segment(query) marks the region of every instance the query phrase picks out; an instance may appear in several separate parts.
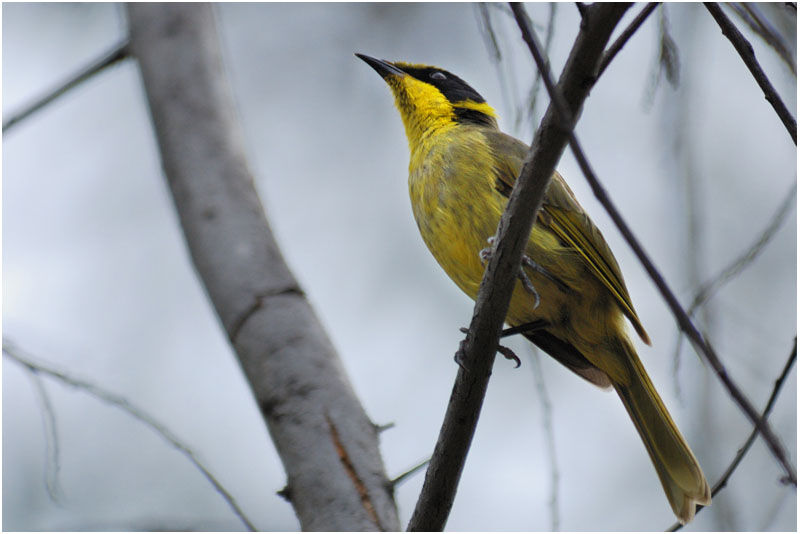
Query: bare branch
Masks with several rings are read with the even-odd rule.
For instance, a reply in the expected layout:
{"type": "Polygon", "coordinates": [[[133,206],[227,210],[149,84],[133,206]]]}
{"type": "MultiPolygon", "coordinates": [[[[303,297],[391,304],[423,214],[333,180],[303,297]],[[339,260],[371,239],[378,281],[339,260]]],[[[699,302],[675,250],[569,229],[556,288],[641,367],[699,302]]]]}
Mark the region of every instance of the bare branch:
{"type": "Polygon", "coordinates": [[[541,354],[531,346],[532,358],[532,364],[537,392],[542,408],[544,433],[547,451],[549,458],[548,464],[550,469],[550,488],[551,492],[549,504],[551,516],[550,530],[554,532],[560,530],[559,499],[559,476],[557,452],[555,441],[555,433],[552,420],[553,410],[543,373],[545,373],[541,364],[541,354]]]}
{"type": "Polygon", "coordinates": [[[795,145],[797,145],[797,128],[796,121],[763,71],[755,56],[752,46],[724,13],[717,3],[708,2],[704,5],[720,27],[723,33],[730,41],[764,93],[766,100],[770,103],[791,136],[795,145]]]}
{"type": "Polygon", "coordinates": [[[137,58],[157,138],[165,178],[169,184],[192,261],[222,324],[249,383],[288,476],[288,494],[303,529],[335,531],[398,530],[397,512],[378,447],[378,434],[356,396],[332,344],[282,256],[269,225],[244,154],[243,136],[222,60],[212,4],[183,4],[127,3],[132,53],[137,58]]]}
{"type": "MultiPolygon", "coordinates": [[[[522,251],[529,237],[534,220],[554,168],[566,145],[567,133],[575,123],[563,119],[551,103],[538,130],[499,225],[492,252],[479,291],[469,330],[456,355],[460,365],[443,424],[425,479],[424,485],[409,526],[409,530],[439,531],[443,529],[450,511],[465,460],[476,426],[498,345],[498,340],[521,263],[522,251]]],[[[561,76],[558,87],[558,97],[565,101],[571,111],[571,117],[577,117],[592,84],[603,49],[615,27],[629,5],[600,3],[584,7],[581,28],[561,76]]],[[[510,4],[517,21],[524,20],[524,28],[529,26],[520,4],[510,4]]]]}
{"type": "Polygon", "coordinates": [[[46,457],[45,484],[49,497],[55,502],[59,502],[62,492],[59,482],[60,460],[60,451],[58,429],[55,413],[50,397],[45,388],[41,377],[35,369],[27,368],[30,372],[30,376],[36,390],[42,408],[46,445],[46,457]]]}
{"type": "Polygon", "coordinates": [[[743,21],[771,47],[772,47],[791,72],[796,76],[796,70],[795,59],[790,51],[785,41],[778,31],[773,27],[763,14],[756,3],[744,2],[732,2],[723,4],[734,11],[737,15],[743,21]]]}
{"type": "MultiPolygon", "coordinates": [[[[717,482],[712,489],[712,497],[716,496],[717,493],[726,486],[728,481],[743,459],[754,442],[759,432],[757,427],[754,427],[746,441],[739,449],[736,455],[731,463],[717,482]]],[[[794,346],[786,363],[781,373],[775,382],[772,392],[766,405],[761,415],[761,420],[766,421],[774,405],[780,390],[796,360],[797,354],[797,340],[795,337],[794,346]]],[[[683,527],[679,522],[675,522],[667,531],[675,532],[683,527]]],[[[697,514],[704,506],[698,505],[696,511],[697,514]]]]}
{"type": "Polygon", "coordinates": [[[418,472],[430,463],[430,458],[427,458],[411,468],[391,480],[391,485],[393,489],[404,482],[409,478],[418,472]]]}
{"type": "Polygon", "coordinates": [[[36,362],[20,350],[9,340],[3,338],[2,351],[8,357],[33,373],[44,375],[76,388],[108,404],[116,406],[158,434],[167,441],[190,461],[204,476],[227,503],[234,513],[250,531],[258,531],[238,505],[236,501],[191,449],[170,431],[167,426],[159,422],[147,412],[133,404],[123,397],[87,381],[72,377],[66,373],[36,362]]]}
{"type": "MultiPolygon", "coordinates": [[[[567,133],[568,142],[578,164],[590,185],[596,197],[604,207],[658,288],[670,308],[680,327],[688,336],[710,364],[732,397],[762,434],[779,463],[783,466],[788,480],[795,485],[797,484],[795,469],[791,464],[784,448],[770,426],[761,419],[749,400],[731,378],[711,345],[702,335],[684,310],[660,273],[624,220],[592,169],[573,131],[569,129],[567,133]]],[[[570,124],[573,119],[555,89],[548,69],[542,67],[544,60],[534,39],[526,39],[532,54],[543,73],[545,85],[550,93],[552,104],[556,104],[554,113],[560,114],[564,124],[570,124]]]]}
{"type": "MultiPolygon", "coordinates": [[[[526,108],[519,107],[515,120],[515,127],[519,128],[523,121],[535,121],[535,113],[541,85],[541,73],[537,69],[533,83],[528,96],[528,104],[526,108]]],[[[558,5],[556,2],[549,2],[549,14],[545,34],[544,53],[545,57],[549,57],[550,50],[555,32],[555,17],[558,5]]]]}
{"type": "Polygon", "coordinates": [[[102,56],[88,65],[47,93],[29,104],[19,111],[11,115],[2,125],[3,133],[70,90],[110,66],[125,59],[129,56],[128,42],[127,40],[116,45],[102,56]]]}
{"type": "Polygon", "coordinates": [[[606,51],[603,55],[597,76],[599,78],[603,73],[614,58],[649,16],[658,6],[659,2],[650,2],[645,6],[629,25],[620,35],[617,39],[606,51]]]}
{"type": "Polygon", "coordinates": [[[697,292],[688,310],[690,316],[701,306],[710,299],[719,288],[737,275],[754,261],[779,230],[792,208],[796,207],[797,183],[795,182],[791,187],[767,226],[753,244],[714,277],[702,285],[697,292]]]}
{"type": "MultiPolygon", "coordinates": [[[[796,204],[797,184],[795,181],[786,195],[767,226],[761,233],[754,243],[749,246],[743,253],[733,260],[716,275],[699,287],[687,312],[690,317],[694,316],[698,309],[711,299],[715,293],[729,281],[733,279],[753,262],[777,233],[791,210],[796,204]]],[[[683,337],[682,332],[679,331],[673,358],[674,363],[673,369],[676,373],[679,365],[683,337]]]]}

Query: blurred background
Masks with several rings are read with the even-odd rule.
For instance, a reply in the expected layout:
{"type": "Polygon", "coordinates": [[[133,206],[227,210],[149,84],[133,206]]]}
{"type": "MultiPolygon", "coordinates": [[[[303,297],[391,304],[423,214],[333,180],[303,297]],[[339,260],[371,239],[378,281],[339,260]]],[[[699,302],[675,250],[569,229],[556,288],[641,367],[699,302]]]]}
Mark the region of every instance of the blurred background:
{"type": "MultiPolygon", "coordinates": [[[[224,4],[216,7],[224,57],[244,129],[251,168],[278,243],[332,338],[367,413],[377,424],[396,424],[380,436],[389,477],[395,477],[431,454],[457,369],[453,356],[474,307],[438,267],[417,233],[407,194],[408,143],[387,86],[352,53],[442,66],[465,79],[496,107],[502,129],[528,142],[548,99],[541,93],[532,119],[523,114],[536,69],[505,6],[462,4],[363,4],[224,4]]],[[[204,461],[260,530],[296,530],[299,525],[289,504],[276,495],[286,478],[240,369],[189,259],[160,164],[137,65],[129,59],[93,78],[3,135],[3,337],[34,358],[122,395],[164,424],[204,461]]],[[[597,174],[683,304],[689,306],[698,288],[748,251],[790,198],[783,222],[757,256],[717,291],[697,318],[733,377],[760,411],[791,351],[796,329],[796,147],[733,48],[701,5],[670,4],[656,10],[604,73],[587,101],[576,131],[597,174]]],[[[447,529],[457,530],[663,530],[675,521],[639,436],[615,394],[597,390],[550,359],[514,340],[522,367],[498,359],[447,529]]],[[[41,379],[56,418],[58,441],[47,440],[44,404],[30,371],[3,357],[3,530],[238,530],[244,528],[201,473],[161,437],[120,410],[50,378],[41,379]]],[[[600,206],[567,150],[559,168],[614,250],[653,348],[637,345],[645,365],[713,485],[718,480],[752,428],[687,342],[679,347],[675,322],[654,286],[600,206]]],[[[4,4],[2,13],[3,113],[8,116],[110,48],[126,35],[125,10],[118,4],[4,4]]],[[[781,471],[760,438],[711,507],[698,515],[690,530],[796,530],[796,490],[780,484],[781,471]]],[[[579,15],[573,4],[534,4],[527,7],[543,42],[552,18],[550,53],[553,69],[559,73],[579,28],[579,15]]],[[[796,78],[773,50],[736,18],[766,72],[796,117],[796,78]]],[[[796,370],[792,370],[769,420],[796,464],[796,370]]],[[[402,525],[409,519],[424,477],[421,472],[397,489],[402,525]]],[[[796,22],[784,13],[784,34],[794,48],[796,22]]],[[[639,4],[627,13],[615,35],[641,10],[639,4]]]]}

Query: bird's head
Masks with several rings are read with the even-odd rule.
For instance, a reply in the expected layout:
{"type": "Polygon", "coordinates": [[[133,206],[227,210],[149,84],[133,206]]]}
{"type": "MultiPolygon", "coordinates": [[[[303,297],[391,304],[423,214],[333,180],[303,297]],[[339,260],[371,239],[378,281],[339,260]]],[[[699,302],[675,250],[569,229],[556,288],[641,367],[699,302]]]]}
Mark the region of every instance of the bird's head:
{"type": "Polygon", "coordinates": [[[390,62],[359,54],[355,55],[371,66],[384,80],[389,86],[393,93],[396,105],[401,115],[412,151],[424,137],[442,128],[448,128],[467,123],[497,128],[496,116],[494,110],[477,91],[459,77],[443,69],[432,66],[399,62],[390,62]]]}

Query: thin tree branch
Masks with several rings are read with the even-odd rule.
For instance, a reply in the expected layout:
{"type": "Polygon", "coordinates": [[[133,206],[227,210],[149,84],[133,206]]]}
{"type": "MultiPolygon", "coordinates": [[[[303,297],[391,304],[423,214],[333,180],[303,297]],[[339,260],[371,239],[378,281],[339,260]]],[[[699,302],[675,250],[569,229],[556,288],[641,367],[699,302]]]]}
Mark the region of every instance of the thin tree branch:
{"type": "MultiPolygon", "coordinates": [[[[727,485],[728,481],[747,453],[754,442],[759,432],[757,427],[754,427],[747,439],[739,449],[736,455],[731,463],[717,482],[712,489],[712,499],[722,489],[727,485]]],[[[796,360],[797,354],[797,339],[795,338],[793,348],[785,365],[781,373],[775,382],[772,392],[764,409],[761,414],[761,420],[766,421],[774,405],[780,390],[796,360]]],[[[674,532],[681,529],[684,526],[677,522],[666,531],[674,532]]],[[[705,507],[699,504],[696,509],[696,514],[705,507]]]]}
{"type": "Polygon", "coordinates": [[[796,69],[795,60],[784,40],[779,33],[764,16],[755,3],[745,2],[732,2],[723,4],[735,12],[739,18],[743,21],[771,47],[772,47],[791,72],[796,76],[796,69]]]}
{"type": "MultiPolygon", "coordinates": [[[[624,220],[592,169],[574,133],[570,128],[567,133],[568,142],[578,164],[590,185],[596,197],[604,207],[658,288],[679,324],[710,364],[734,400],[758,428],[778,461],[783,467],[790,483],[797,485],[795,469],[790,462],[784,448],[770,426],[761,419],[749,400],[731,378],[711,345],[702,335],[684,310],[660,273],[624,220]]],[[[523,33],[529,36],[526,40],[539,68],[543,70],[543,77],[551,97],[551,103],[556,105],[554,113],[560,114],[564,124],[571,124],[570,112],[554,88],[552,80],[540,51],[540,47],[531,36],[529,28],[522,17],[517,18],[523,33]]]]}
{"type": "Polygon", "coordinates": [[[549,503],[551,518],[550,530],[554,532],[560,530],[559,497],[559,477],[557,450],[555,442],[555,433],[552,420],[553,410],[546,384],[543,374],[544,370],[541,364],[541,353],[531,346],[532,358],[531,358],[536,388],[542,409],[544,433],[547,451],[549,458],[548,464],[550,469],[550,487],[551,493],[549,503]]]}
{"type": "MultiPolygon", "coordinates": [[[[752,245],[747,248],[744,252],[732,261],[716,275],[701,285],[695,294],[687,312],[689,316],[693,317],[697,310],[707,302],[722,287],[749,266],[759,255],[776,234],[792,209],[796,206],[797,184],[795,181],[767,226],[752,245]]],[[[673,358],[674,363],[673,369],[676,374],[679,366],[680,356],[683,339],[682,331],[679,331],[673,358]]]]}
{"type": "Polygon", "coordinates": [[[766,99],[772,106],[792,138],[793,142],[797,146],[797,126],[796,121],[763,71],[755,56],[752,46],[724,13],[717,3],[707,1],[704,5],[720,27],[723,34],[727,37],[738,53],[764,93],[766,99]]]}
{"type": "Polygon", "coordinates": [[[710,299],[717,290],[728,281],[737,275],[754,261],[775,235],[792,209],[796,206],[797,183],[794,182],[767,226],[754,243],[715,276],[702,285],[697,292],[688,310],[689,315],[693,315],[698,308],[710,299]]]}
{"type": "Polygon", "coordinates": [[[46,446],[46,455],[45,484],[49,497],[55,502],[59,502],[62,494],[59,482],[60,460],[60,448],[57,422],[53,405],[39,373],[32,369],[28,368],[32,382],[36,390],[42,409],[46,446]]]}
{"type": "Polygon", "coordinates": [[[430,463],[430,458],[427,458],[411,468],[404,472],[399,475],[390,481],[392,489],[394,489],[419,471],[430,463]]]}
{"type": "Polygon", "coordinates": [[[340,359],[312,307],[285,262],[272,233],[245,155],[243,136],[224,65],[212,4],[128,3],[127,7],[132,53],[137,59],[159,149],[164,177],[169,186],[193,264],[248,381],[287,474],[287,493],[303,530],[350,531],[399,529],[397,511],[378,446],[378,433],[353,390],[340,359]]]}
{"type": "MultiPolygon", "coordinates": [[[[535,121],[535,113],[541,85],[541,74],[537,69],[533,83],[528,96],[529,105],[525,108],[518,108],[515,121],[515,128],[519,128],[523,121],[535,121]]],[[[558,5],[556,2],[549,2],[549,15],[545,33],[544,54],[548,58],[555,32],[555,17],[558,5]]]]}
{"type": "Polygon", "coordinates": [[[649,16],[658,6],[660,2],[650,2],[644,7],[629,25],[606,51],[603,55],[597,76],[599,78],[603,73],[614,58],[627,42],[640,27],[649,16]]]}
{"type": "Polygon", "coordinates": [[[114,46],[109,51],[64,81],[46,94],[32,102],[19,111],[11,115],[2,125],[3,133],[70,90],[110,66],[127,58],[129,54],[128,41],[126,40],[114,46]]]}
{"type": "Polygon", "coordinates": [[[149,414],[119,395],[87,381],[75,378],[63,372],[36,362],[26,355],[9,340],[3,337],[2,346],[2,351],[8,357],[33,373],[47,376],[63,383],[81,390],[94,397],[106,403],[116,406],[158,434],[167,441],[190,461],[204,476],[223,498],[235,514],[250,531],[258,531],[241,509],[233,497],[202,462],[198,459],[195,453],[168,429],[166,425],[159,422],[149,414]]]}
{"type": "MultiPolygon", "coordinates": [[[[408,530],[438,531],[443,529],[453,503],[458,483],[476,426],[498,345],[498,340],[521,263],[522,251],[529,238],[534,219],[555,166],[566,146],[567,132],[574,126],[574,120],[565,121],[550,103],[511,194],[507,208],[500,221],[491,256],[479,290],[469,330],[456,355],[460,365],[445,417],[417,504],[408,530]]],[[[585,7],[581,28],[559,81],[558,95],[568,103],[572,117],[577,117],[594,79],[600,57],[612,31],[627,8],[627,4],[601,4],[585,7]]],[[[516,18],[523,16],[520,4],[510,4],[516,18]]]]}

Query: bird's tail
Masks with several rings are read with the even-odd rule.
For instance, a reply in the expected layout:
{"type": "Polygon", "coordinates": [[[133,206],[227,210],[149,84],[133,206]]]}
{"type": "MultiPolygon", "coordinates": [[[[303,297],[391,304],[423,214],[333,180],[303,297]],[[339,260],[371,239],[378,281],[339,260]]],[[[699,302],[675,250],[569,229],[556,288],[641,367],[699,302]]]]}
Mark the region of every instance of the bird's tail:
{"type": "Polygon", "coordinates": [[[711,502],[710,489],[700,466],[691,450],[669,414],[631,344],[624,343],[632,376],[628,384],[613,384],[635,425],[646,447],[673,510],[681,523],[686,524],[694,518],[696,504],[707,505],[711,502]]]}

